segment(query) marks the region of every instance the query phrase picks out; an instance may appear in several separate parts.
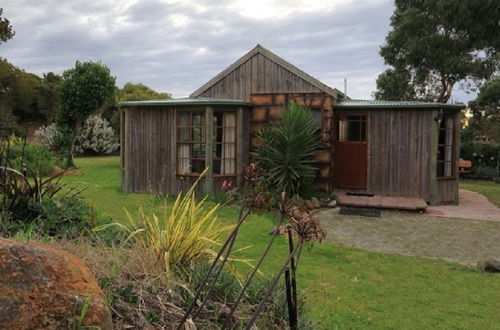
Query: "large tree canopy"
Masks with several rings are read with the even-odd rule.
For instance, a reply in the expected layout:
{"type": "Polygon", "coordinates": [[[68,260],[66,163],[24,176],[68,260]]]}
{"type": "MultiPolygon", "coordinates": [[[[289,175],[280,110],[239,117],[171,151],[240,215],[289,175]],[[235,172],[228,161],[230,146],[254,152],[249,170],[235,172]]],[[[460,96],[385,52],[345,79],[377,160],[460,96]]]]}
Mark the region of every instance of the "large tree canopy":
{"type": "Polygon", "coordinates": [[[158,92],[141,83],[135,84],[129,82],[124,85],[124,87],[118,90],[117,97],[117,102],[130,101],[137,101],[159,99],[166,99],[171,98],[171,94],[163,92],[158,92]]]}
{"type": "Polygon", "coordinates": [[[9,20],[3,17],[2,16],[3,12],[3,8],[0,8],[0,44],[5,42],[12,38],[15,34],[13,30],[9,20]]]}
{"type": "MultiPolygon", "coordinates": [[[[55,86],[61,78],[60,76],[52,73],[48,73],[41,77],[17,68],[5,59],[0,58],[0,118],[9,125],[0,125],[1,126],[10,126],[11,129],[16,128],[14,121],[18,123],[29,122],[34,122],[45,123],[50,122],[53,116],[56,105],[56,95],[55,86]]],[[[3,127],[7,129],[10,127],[3,127]]]]}
{"type": "Polygon", "coordinates": [[[470,122],[470,128],[475,132],[474,134],[482,137],[488,140],[493,140],[500,143],[500,76],[495,76],[480,88],[477,98],[473,101],[469,102],[469,107],[473,116],[470,122]]]}
{"type": "Polygon", "coordinates": [[[452,89],[458,82],[466,80],[480,81],[488,78],[498,69],[500,42],[500,7],[497,0],[395,0],[396,7],[391,19],[391,30],[386,38],[386,44],[381,47],[380,54],[392,68],[381,74],[377,80],[376,98],[397,99],[432,99],[438,102],[447,102],[451,96],[452,89]]]}
{"type": "Polygon", "coordinates": [[[113,96],[115,89],[115,77],[110,76],[110,71],[108,67],[100,63],[90,62],[81,62],[77,61],[74,68],[65,71],[62,76],[62,80],[58,87],[59,93],[59,101],[60,105],[56,117],[56,124],[62,133],[64,138],[60,142],[62,150],[66,155],[66,167],[73,167],[73,152],[75,139],[81,126],[88,116],[94,113],[108,100],[113,96]]]}

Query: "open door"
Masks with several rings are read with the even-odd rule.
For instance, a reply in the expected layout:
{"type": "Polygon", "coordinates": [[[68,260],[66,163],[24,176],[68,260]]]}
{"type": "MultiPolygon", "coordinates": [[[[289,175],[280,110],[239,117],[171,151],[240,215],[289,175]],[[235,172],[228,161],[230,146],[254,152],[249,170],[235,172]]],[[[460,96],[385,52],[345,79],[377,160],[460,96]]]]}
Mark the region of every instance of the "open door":
{"type": "Polygon", "coordinates": [[[366,190],[367,186],[367,115],[363,114],[340,114],[335,117],[335,131],[334,154],[333,183],[335,188],[342,188],[361,189],[366,190]]]}

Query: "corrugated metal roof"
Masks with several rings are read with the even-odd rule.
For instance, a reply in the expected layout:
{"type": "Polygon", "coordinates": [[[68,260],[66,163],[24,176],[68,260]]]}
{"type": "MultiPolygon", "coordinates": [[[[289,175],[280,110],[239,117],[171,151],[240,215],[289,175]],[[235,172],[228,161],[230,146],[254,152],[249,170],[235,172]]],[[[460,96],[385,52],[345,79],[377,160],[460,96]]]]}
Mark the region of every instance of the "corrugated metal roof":
{"type": "Polygon", "coordinates": [[[185,98],[169,99],[155,100],[133,101],[120,102],[117,106],[126,107],[161,106],[166,105],[168,106],[175,105],[181,105],[185,106],[194,105],[212,105],[235,106],[251,106],[251,104],[247,102],[242,100],[225,99],[202,97],[198,98],[185,98]]]}
{"type": "Polygon", "coordinates": [[[462,109],[466,107],[463,103],[457,103],[453,104],[441,103],[424,102],[416,101],[395,101],[373,100],[362,100],[347,99],[338,101],[334,105],[334,107],[339,108],[378,108],[382,109],[393,108],[406,108],[410,109],[421,108],[443,108],[462,109]]]}

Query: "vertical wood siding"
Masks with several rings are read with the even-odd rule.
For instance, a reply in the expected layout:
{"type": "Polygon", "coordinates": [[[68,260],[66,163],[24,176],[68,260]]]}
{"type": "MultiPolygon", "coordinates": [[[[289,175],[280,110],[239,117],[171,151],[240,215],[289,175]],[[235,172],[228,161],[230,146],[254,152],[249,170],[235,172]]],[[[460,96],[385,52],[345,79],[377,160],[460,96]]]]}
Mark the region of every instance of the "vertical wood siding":
{"type": "Polygon", "coordinates": [[[308,82],[282,67],[271,60],[260,54],[256,54],[214,85],[202,93],[200,96],[207,97],[235,99],[250,101],[250,95],[254,93],[313,93],[322,91],[308,82]]]}
{"type": "Polygon", "coordinates": [[[129,192],[158,193],[158,194],[175,193],[178,185],[175,175],[175,109],[136,108],[138,109],[128,108],[122,111],[123,117],[122,121],[124,130],[122,137],[122,175],[123,179],[122,186],[124,191],[129,192]]]}
{"type": "MultiPolygon", "coordinates": [[[[139,107],[137,108],[126,108],[122,110],[121,127],[121,145],[122,190],[126,192],[132,192],[174,195],[182,191],[187,191],[198,177],[176,175],[176,109],[172,107],[159,107],[155,108],[139,107]]],[[[239,171],[243,164],[248,161],[248,109],[241,109],[241,116],[238,116],[237,126],[238,136],[241,132],[242,140],[238,140],[237,155],[237,164],[239,171]]],[[[212,182],[215,188],[219,187],[221,182],[227,178],[219,177],[212,182]]],[[[197,186],[197,193],[204,192],[204,178],[197,186]]],[[[234,178],[234,181],[240,180],[240,176],[234,178]]]]}
{"type": "Polygon", "coordinates": [[[431,153],[435,152],[431,146],[431,133],[432,111],[404,109],[400,110],[377,110],[368,110],[368,125],[367,129],[368,145],[368,190],[376,194],[413,197],[420,197],[428,201],[430,196],[429,182],[430,178],[430,161],[431,153]]]}

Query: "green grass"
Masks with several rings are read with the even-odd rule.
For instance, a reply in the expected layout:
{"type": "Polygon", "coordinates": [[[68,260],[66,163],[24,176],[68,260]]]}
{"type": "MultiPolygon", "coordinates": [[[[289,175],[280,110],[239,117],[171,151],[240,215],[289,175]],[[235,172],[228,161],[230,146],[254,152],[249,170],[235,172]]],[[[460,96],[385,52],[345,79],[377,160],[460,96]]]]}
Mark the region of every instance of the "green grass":
{"type": "MultiPolygon", "coordinates": [[[[499,306],[500,276],[478,272],[474,269],[445,261],[370,252],[324,242],[304,251],[300,260],[298,278],[300,292],[306,295],[306,308],[309,316],[319,322],[318,328],[325,329],[365,328],[384,329],[414,329],[431,328],[476,329],[499,328],[500,320],[499,306]]],[[[158,198],[142,194],[125,194],[120,191],[119,157],[98,158],[80,158],[76,160],[85,173],[81,176],[69,177],[64,179],[73,182],[87,182],[89,188],[84,194],[100,212],[117,220],[124,219],[123,207],[135,212],[140,205],[156,208],[161,204],[158,198]]],[[[240,252],[238,256],[257,259],[269,238],[268,232],[273,227],[273,214],[251,215],[238,237],[238,247],[251,245],[249,249],[240,252]]],[[[280,266],[287,251],[287,242],[281,237],[273,247],[269,257],[263,266],[264,276],[270,277],[280,266]]],[[[235,221],[237,209],[233,207],[223,207],[219,213],[219,219],[226,222],[235,221]]]]}
{"type": "Polygon", "coordinates": [[[492,181],[476,180],[461,180],[460,183],[460,188],[466,189],[480,193],[488,198],[488,200],[500,208],[500,184],[496,183],[492,181]]]}

